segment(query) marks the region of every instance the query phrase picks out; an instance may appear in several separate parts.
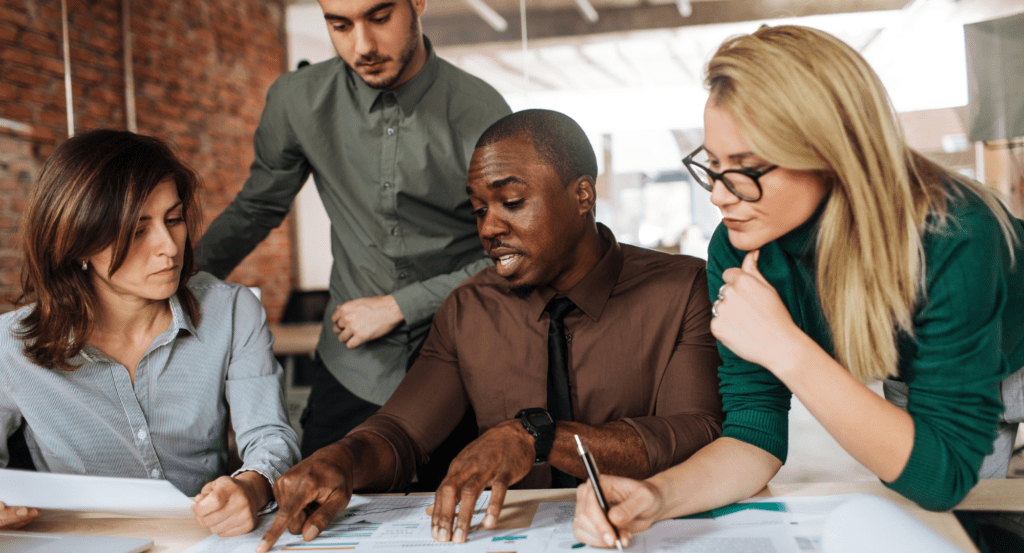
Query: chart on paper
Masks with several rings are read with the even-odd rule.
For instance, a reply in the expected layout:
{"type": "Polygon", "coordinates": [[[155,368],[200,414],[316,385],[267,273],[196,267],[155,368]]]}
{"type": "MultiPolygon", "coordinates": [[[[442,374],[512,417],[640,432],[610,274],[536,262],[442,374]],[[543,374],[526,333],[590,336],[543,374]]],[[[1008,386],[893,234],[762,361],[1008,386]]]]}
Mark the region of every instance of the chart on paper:
{"type": "MultiPolygon", "coordinates": [[[[550,538],[550,530],[533,532],[523,529],[496,531],[479,530],[479,526],[490,498],[490,492],[485,492],[476,503],[472,520],[473,529],[466,544],[439,543],[434,541],[430,534],[431,517],[426,514],[426,508],[433,503],[434,496],[384,496],[378,497],[354,496],[350,507],[335,518],[331,525],[312,541],[306,543],[301,537],[284,533],[272,551],[400,551],[408,553],[495,553],[499,552],[524,553],[542,550],[550,538]]],[[[189,549],[187,553],[252,553],[271,523],[272,517],[267,515],[256,529],[246,535],[230,538],[211,537],[189,549]]]]}

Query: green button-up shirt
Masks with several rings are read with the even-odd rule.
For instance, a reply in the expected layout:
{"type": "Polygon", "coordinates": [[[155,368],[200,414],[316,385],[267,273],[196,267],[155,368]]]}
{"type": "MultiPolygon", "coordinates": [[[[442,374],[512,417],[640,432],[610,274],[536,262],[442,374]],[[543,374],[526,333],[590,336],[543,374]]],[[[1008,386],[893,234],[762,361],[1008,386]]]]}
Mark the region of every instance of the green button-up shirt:
{"type": "Polygon", "coordinates": [[[383,404],[404,376],[411,356],[425,337],[433,313],[454,287],[490,263],[481,246],[465,188],[469,161],[477,139],[488,126],[511,111],[500,95],[491,86],[437,57],[427,40],[427,63],[411,80],[392,91],[371,88],[338,57],[283,75],[269,88],[266,106],[254,138],[255,158],[246,184],[231,205],[213,221],[197,247],[200,267],[220,277],[226,276],[284,217],[311,172],[331,223],[331,251],[334,261],[330,279],[330,300],[323,322],[318,351],[327,367],[351,392],[372,403],[383,404]],[[330,318],[336,306],[352,299],[392,294],[407,321],[389,335],[351,350],[337,340],[330,318]]]}

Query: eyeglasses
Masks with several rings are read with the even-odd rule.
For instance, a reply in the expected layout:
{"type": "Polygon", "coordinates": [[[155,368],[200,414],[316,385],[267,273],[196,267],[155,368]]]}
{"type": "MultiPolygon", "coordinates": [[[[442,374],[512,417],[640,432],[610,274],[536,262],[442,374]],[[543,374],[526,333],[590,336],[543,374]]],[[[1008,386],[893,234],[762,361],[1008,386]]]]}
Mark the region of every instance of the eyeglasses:
{"type": "Polygon", "coordinates": [[[722,181],[728,190],[740,199],[746,201],[754,202],[760,200],[762,193],[759,178],[778,167],[774,165],[762,170],[740,169],[728,169],[721,172],[714,172],[706,166],[709,159],[706,149],[702,145],[682,160],[683,163],[696,181],[708,191],[713,191],[714,181],[722,181]]]}

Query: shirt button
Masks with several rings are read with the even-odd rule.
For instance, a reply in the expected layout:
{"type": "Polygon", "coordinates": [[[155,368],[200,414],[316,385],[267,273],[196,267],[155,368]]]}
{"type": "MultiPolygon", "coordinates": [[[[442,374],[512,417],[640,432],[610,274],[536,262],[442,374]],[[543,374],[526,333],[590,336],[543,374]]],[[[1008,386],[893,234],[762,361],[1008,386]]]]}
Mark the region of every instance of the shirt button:
{"type": "Polygon", "coordinates": [[[402,272],[398,274],[399,279],[405,279],[407,276],[407,274],[403,272],[402,272]]]}
{"type": "Polygon", "coordinates": [[[151,472],[151,476],[154,478],[158,478],[160,475],[160,471],[157,469],[153,469],[151,472]]]}
{"type": "Polygon", "coordinates": [[[393,128],[389,128],[388,127],[387,132],[388,135],[392,135],[394,133],[394,129],[393,128]]]}
{"type": "Polygon", "coordinates": [[[393,185],[389,182],[385,182],[382,186],[386,189],[390,189],[392,186],[393,185]]]}
{"type": "Polygon", "coordinates": [[[398,227],[395,227],[391,229],[391,234],[392,236],[396,236],[399,234],[399,230],[398,227]]]}
{"type": "Polygon", "coordinates": [[[143,441],[146,437],[146,432],[144,429],[140,429],[137,434],[138,439],[143,441]]]}

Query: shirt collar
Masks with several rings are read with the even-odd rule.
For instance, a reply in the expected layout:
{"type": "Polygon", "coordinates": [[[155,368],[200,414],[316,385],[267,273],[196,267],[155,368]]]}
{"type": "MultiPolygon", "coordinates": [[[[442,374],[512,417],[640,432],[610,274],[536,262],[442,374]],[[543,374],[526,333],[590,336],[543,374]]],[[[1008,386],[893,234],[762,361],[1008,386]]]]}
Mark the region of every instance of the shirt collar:
{"type": "MultiPolygon", "coordinates": [[[[584,278],[565,294],[580,310],[593,320],[598,320],[617,282],[623,266],[623,252],[611,230],[601,223],[597,223],[598,231],[610,244],[608,250],[591,271],[584,278]]],[[[527,299],[530,303],[530,311],[539,321],[547,304],[558,292],[550,286],[543,286],[527,299]]]]}
{"type": "Polygon", "coordinates": [[[409,115],[433,84],[436,79],[440,64],[428,38],[424,35],[423,39],[427,54],[425,65],[410,80],[393,90],[383,90],[371,87],[349,66],[345,64],[345,74],[350,88],[354,89],[360,105],[369,113],[382,103],[385,95],[393,94],[404,113],[409,115]]]}
{"type": "MultiPolygon", "coordinates": [[[[168,299],[172,315],[172,321],[167,330],[160,334],[154,341],[147,352],[171,342],[185,331],[198,338],[198,334],[192,321],[184,311],[176,293],[168,299]]],[[[90,363],[105,362],[112,362],[111,359],[93,346],[86,344],[77,356],[90,363]]]]}

